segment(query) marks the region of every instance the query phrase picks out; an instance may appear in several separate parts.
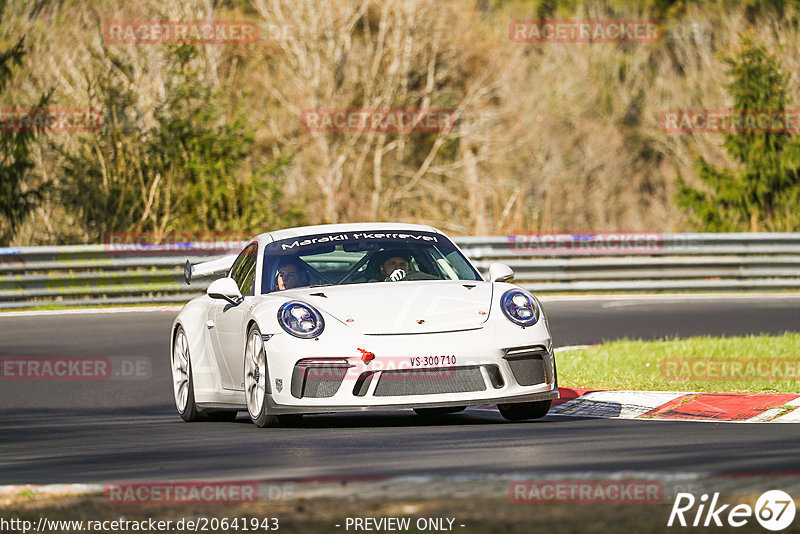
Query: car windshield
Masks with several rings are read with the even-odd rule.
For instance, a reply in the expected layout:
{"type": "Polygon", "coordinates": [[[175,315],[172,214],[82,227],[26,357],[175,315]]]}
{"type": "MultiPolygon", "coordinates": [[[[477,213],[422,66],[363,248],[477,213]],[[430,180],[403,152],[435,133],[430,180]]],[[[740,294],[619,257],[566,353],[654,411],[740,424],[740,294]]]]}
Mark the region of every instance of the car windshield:
{"type": "Polygon", "coordinates": [[[481,280],[480,274],[472,267],[451,241],[441,234],[415,231],[357,231],[310,235],[276,241],[266,246],[264,252],[262,294],[298,287],[370,283],[389,281],[424,280],[456,280],[477,281],[481,280]]]}

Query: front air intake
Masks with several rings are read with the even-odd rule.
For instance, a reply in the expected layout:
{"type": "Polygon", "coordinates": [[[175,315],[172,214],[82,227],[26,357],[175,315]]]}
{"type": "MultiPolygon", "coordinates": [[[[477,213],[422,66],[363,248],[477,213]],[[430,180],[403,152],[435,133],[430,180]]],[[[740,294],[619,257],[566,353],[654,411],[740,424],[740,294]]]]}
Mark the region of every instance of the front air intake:
{"type": "Polygon", "coordinates": [[[390,370],[381,372],[374,394],[381,397],[390,396],[424,395],[486,391],[486,385],[478,366],[467,366],[463,367],[448,367],[442,368],[390,370]]]}
{"type": "Polygon", "coordinates": [[[291,393],[295,398],[329,398],[336,394],[344,379],[350,366],[346,360],[299,360],[295,366],[292,374],[291,393]]]}
{"type": "Polygon", "coordinates": [[[547,382],[547,377],[544,358],[550,354],[542,347],[531,347],[522,349],[512,349],[508,350],[503,358],[508,362],[515,379],[520,386],[530,386],[547,382]]]}

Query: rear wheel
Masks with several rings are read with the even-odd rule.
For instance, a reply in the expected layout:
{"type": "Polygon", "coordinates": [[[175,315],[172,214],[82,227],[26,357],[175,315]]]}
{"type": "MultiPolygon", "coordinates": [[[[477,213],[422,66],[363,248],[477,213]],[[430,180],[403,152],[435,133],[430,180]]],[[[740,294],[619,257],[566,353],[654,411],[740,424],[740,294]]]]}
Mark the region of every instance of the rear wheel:
{"type": "Polygon", "coordinates": [[[447,407],[425,408],[415,408],[413,409],[416,414],[420,416],[427,417],[438,417],[459,412],[460,412],[466,409],[466,406],[458,406],[456,407],[447,407]]]}
{"type": "Polygon", "coordinates": [[[532,402],[525,403],[505,404],[498,405],[499,413],[506,419],[512,421],[517,421],[542,418],[547,414],[551,406],[552,400],[532,402]]]}
{"type": "Polygon", "coordinates": [[[187,337],[183,328],[179,326],[175,336],[172,354],[172,369],[174,396],[179,415],[184,421],[191,422],[200,421],[202,417],[196,406],[193,388],[193,381],[189,346],[187,337]]]}

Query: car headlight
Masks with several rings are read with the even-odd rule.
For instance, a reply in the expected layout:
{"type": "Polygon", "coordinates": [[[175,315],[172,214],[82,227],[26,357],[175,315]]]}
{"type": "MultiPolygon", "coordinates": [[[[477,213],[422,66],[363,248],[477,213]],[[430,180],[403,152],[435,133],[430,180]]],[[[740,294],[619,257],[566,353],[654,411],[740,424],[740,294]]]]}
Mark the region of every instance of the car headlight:
{"type": "Polygon", "coordinates": [[[290,334],[297,337],[306,339],[316,337],[320,335],[324,328],[324,321],[322,316],[313,306],[297,301],[290,301],[283,304],[278,311],[278,320],[283,329],[290,334]]]}
{"type": "Polygon", "coordinates": [[[522,290],[518,289],[512,289],[505,292],[501,298],[501,307],[504,313],[509,320],[514,323],[521,326],[530,326],[536,323],[539,318],[539,310],[533,298],[522,290]]]}

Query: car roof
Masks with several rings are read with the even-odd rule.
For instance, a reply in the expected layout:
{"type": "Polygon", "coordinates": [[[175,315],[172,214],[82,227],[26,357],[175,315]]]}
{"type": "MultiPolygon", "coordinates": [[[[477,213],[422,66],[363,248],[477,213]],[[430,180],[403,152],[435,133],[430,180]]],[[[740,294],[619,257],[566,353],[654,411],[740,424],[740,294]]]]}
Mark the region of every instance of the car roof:
{"type": "Polygon", "coordinates": [[[389,230],[400,231],[420,231],[437,233],[443,235],[445,234],[432,226],[404,223],[378,222],[369,222],[365,223],[350,223],[319,225],[298,227],[285,229],[259,234],[255,239],[261,242],[269,242],[310,235],[329,233],[363,231],[385,231],[389,230]]]}

